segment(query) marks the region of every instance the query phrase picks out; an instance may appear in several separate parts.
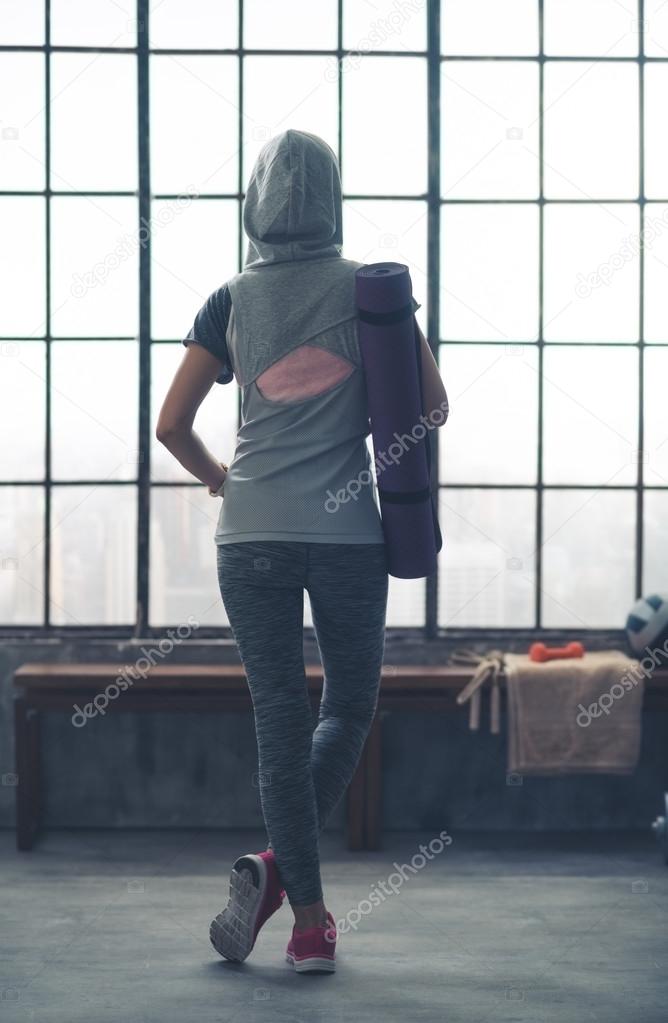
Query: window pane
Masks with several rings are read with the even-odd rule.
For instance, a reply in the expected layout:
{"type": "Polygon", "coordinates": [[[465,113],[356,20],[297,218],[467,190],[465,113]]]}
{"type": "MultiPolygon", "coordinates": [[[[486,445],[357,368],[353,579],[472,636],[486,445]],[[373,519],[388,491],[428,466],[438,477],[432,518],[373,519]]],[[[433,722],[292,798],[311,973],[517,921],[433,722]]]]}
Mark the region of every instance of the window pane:
{"type": "Polygon", "coordinates": [[[51,187],[60,191],[134,190],[137,186],[136,58],[131,55],[57,53],[52,56],[51,145],[52,162],[51,187]]]}
{"type": "Polygon", "coordinates": [[[288,49],[335,49],[337,44],[337,0],[319,0],[318,4],[310,0],[281,0],[281,4],[273,0],[244,0],[244,45],[249,48],[288,49]]]}
{"type": "Polygon", "coordinates": [[[138,346],[136,341],[113,341],[91,342],[66,341],[52,343],[52,472],[55,479],[135,479],[138,471],[138,346]]]}
{"type": "Polygon", "coordinates": [[[238,44],[238,0],[154,0],[150,5],[149,31],[151,47],[166,48],[235,48],[238,44]]]}
{"type": "Polygon", "coordinates": [[[237,272],[237,200],[194,200],[179,206],[178,201],[154,201],[152,215],[155,227],[152,239],[152,320],[154,337],[182,339],[186,335],[197,313],[209,295],[237,272]]]}
{"type": "Polygon", "coordinates": [[[538,65],[533,63],[505,62],[450,62],[442,64],[441,193],[446,198],[536,198],[538,194],[538,65]]]}
{"type": "Polygon", "coordinates": [[[312,132],[321,137],[337,152],[338,148],[338,124],[337,119],[338,97],[336,76],[332,76],[328,58],[320,56],[252,56],[244,59],[244,136],[243,169],[244,185],[248,179],[258,153],[268,139],[291,128],[312,132]]]}
{"type": "Polygon", "coordinates": [[[655,348],[644,351],[645,369],[643,384],[644,400],[644,436],[645,458],[643,469],[645,482],[651,485],[668,486],[668,415],[666,409],[666,382],[668,378],[668,348],[655,348]]]}
{"type": "Polygon", "coordinates": [[[0,342],[0,434],[4,439],[0,447],[0,479],[38,479],[44,477],[45,453],[45,342],[30,341],[26,342],[0,342]],[[20,438],[20,443],[10,442],[10,438],[20,438]]]}
{"type": "Polygon", "coordinates": [[[668,142],[664,128],[665,112],[668,105],[668,67],[664,64],[645,64],[644,71],[644,125],[645,129],[644,140],[644,180],[646,197],[666,198],[668,194],[668,142]]]}
{"type": "Polygon", "coordinates": [[[463,340],[516,341],[536,339],[538,323],[538,207],[531,205],[472,205],[462,204],[442,207],[441,233],[441,334],[444,339],[463,340]]]}
{"type": "MultiPolygon", "coordinates": [[[[643,224],[644,264],[644,339],[649,342],[668,341],[668,308],[666,304],[666,295],[668,291],[668,204],[646,204],[643,224]]],[[[634,246],[637,251],[639,240],[637,234],[634,239],[634,246]]]]}
{"type": "Polygon", "coordinates": [[[536,54],[538,50],[538,5],[536,0],[449,0],[441,6],[441,27],[442,50],[443,54],[468,55],[519,55],[536,54]]]}
{"type": "Polygon", "coordinates": [[[0,245],[0,335],[39,336],[45,332],[45,208],[43,199],[31,197],[0,197],[0,238],[11,239],[11,245],[6,244],[0,245]]]}
{"type": "Polygon", "coordinates": [[[668,52],[668,7],[663,0],[645,0],[644,7],[644,16],[645,30],[644,34],[645,52],[648,56],[665,57],[668,52]]]}
{"type": "MultiPolygon", "coordinates": [[[[361,3],[357,0],[344,0],[343,9],[343,42],[344,48],[364,53],[379,50],[426,50],[427,43],[426,26],[426,3],[399,4],[394,0],[376,0],[372,3],[361,3]]],[[[347,64],[344,60],[344,72],[347,64]]]]}
{"type": "Polygon", "coordinates": [[[548,483],[633,484],[637,478],[638,421],[638,353],[636,349],[592,348],[584,346],[547,348],[544,353],[544,480],[548,483]]]}
{"type": "Polygon", "coordinates": [[[132,0],[59,0],[51,0],[51,41],[53,45],[113,47],[112,46],[132,47],[136,45],[136,3],[132,0]]]}
{"type": "Polygon", "coordinates": [[[452,414],[444,428],[438,431],[441,482],[472,483],[536,483],[538,366],[536,347],[531,345],[441,345],[440,366],[452,414]],[[481,430],[481,418],[486,426],[481,430]]]}
{"type": "Polygon", "coordinates": [[[427,302],[427,208],[425,203],[416,201],[399,201],[345,200],[343,211],[344,255],[364,263],[390,261],[402,263],[409,267],[414,297],[422,305],[416,316],[422,328],[426,330],[427,302]]]}
{"type": "Polygon", "coordinates": [[[629,235],[638,235],[638,206],[630,204],[565,204],[545,206],[544,303],[544,336],[548,340],[587,341],[634,341],[638,339],[639,271],[637,258],[629,241],[629,235]]]}
{"type": "Polygon", "coordinates": [[[161,487],[152,489],[151,500],[150,583],[150,624],[156,626],[185,623],[191,614],[200,625],[212,626],[228,624],[218,585],[214,537],[221,500],[211,498],[204,487],[161,487]]]}
{"type": "Polygon", "coordinates": [[[425,58],[395,57],[362,57],[343,77],[343,179],[345,192],[375,194],[381,193],[422,194],[427,188],[427,66],[425,58]],[[369,97],[374,97],[371,109],[369,97]]]}
{"type": "Polygon", "coordinates": [[[634,492],[614,491],[561,490],[544,492],[543,588],[543,626],[550,628],[622,628],[634,597],[635,499],[634,492]]]}
{"type": "Polygon", "coordinates": [[[235,57],[178,55],[151,58],[151,175],[153,192],[237,192],[239,155],[238,136],[238,63],[235,57]]]}
{"type": "Polygon", "coordinates": [[[647,491],[644,496],[644,525],[643,594],[648,595],[655,593],[664,594],[668,592],[665,567],[665,553],[668,548],[668,491],[647,491]]]}
{"type": "Polygon", "coordinates": [[[44,108],[45,104],[44,59],[43,54],[29,53],[1,53],[0,58],[0,90],[3,111],[0,123],[0,188],[16,190],[42,190],[45,184],[44,161],[44,108]]]}
{"type": "Polygon", "coordinates": [[[143,235],[139,235],[137,200],[129,197],[56,197],[52,201],[51,267],[52,299],[52,330],[55,335],[64,337],[111,336],[135,336],[138,330],[138,254],[143,235]]]}
{"type": "Polygon", "coordinates": [[[535,491],[462,489],[441,491],[439,519],[444,541],[439,557],[438,625],[451,628],[472,627],[533,627],[534,621],[535,491]]]}
{"type": "Polygon", "coordinates": [[[636,3],[621,3],[617,0],[545,0],[544,15],[545,53],[557,55],[609,56],[631,56],[638,54],[638,16],[636,3]]]}
{"type": "Polygon", "coordinates": [[[0,0],[0,45],[44,45],[44,0],[0,0]]]}
{"type": "MultiPolygon", "coordinates": [[[[151,426],[152,447],[151,452],[151,475],[154,480],[180,482],[184,481],[193,482],[193,478],[155,437],[155,426],[161,405],[186,349],[183,345],[174,343],[152,344],[152,375],[151,379],[152,393],[151,426]]],[[[233,381],[226,385],[215,385],[199,407],[195,422],[195,429],[211,452],[228,465],[231,460],[235,449],[238,417],[237,409],[239,388],[233,381]]]]}
{"type": "Polygon", "coordinates": [[[112,485],[53,487],[52,535],[52,577],[50,598],[54,625],[100,624],[104,625],[127,624],[136,620],[136,545],[137,511],[136,489],[133,485],[120,486],[112,485]]]}
{"type": "Polygon", "coordinates": [[[393,626],[410,627],[424,627],[426,612],[425,595],[425,581],[421,579],[404,580],[389,576],[389,580],[386,624],[389,628],[393,626]]]}
{"type": "Polygon", "coordinates": [[[600,63],[583,68],[582,62],[546,62],[545,69],[545,151],[544,188],[546,197],[561,198],[636,198],[639,188],[638,149],[638,66],[630,63],[600,63]]]}
{"type": "Polygon", "coordinates": [[[0,625],[43,625],[44,545],[44,492],[41,487],[3,486],[0,490],[0,625]]]}

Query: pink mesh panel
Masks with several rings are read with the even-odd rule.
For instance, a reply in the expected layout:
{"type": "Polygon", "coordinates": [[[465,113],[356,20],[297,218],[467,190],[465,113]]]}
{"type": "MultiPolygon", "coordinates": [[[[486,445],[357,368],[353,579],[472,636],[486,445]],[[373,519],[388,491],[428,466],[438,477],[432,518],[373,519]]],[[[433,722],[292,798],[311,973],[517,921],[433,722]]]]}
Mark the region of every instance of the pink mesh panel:
{"type": "Polygon", "coordinates": [[[303,344],[280,359],[256,378],[256,385],[263,396],[272,401],[290,401],[303,400],[320,394],[338,385],[355,370],[355,366],[346,359],[319,347],[303,344]]]}

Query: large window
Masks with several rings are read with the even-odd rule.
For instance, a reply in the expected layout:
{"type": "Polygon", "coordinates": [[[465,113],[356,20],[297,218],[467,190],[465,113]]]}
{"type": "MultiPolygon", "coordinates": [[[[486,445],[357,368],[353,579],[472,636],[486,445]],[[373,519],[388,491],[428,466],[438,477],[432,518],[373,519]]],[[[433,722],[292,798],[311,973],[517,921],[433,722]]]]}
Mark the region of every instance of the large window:
{"type": "MultiPolygon", "coordinates": [[[[227,626],[216,578],[213,536],[218,507],[153,438],[157,411],[183,351],[180,341],[208,293],[244,266],[243,189],[261,144],[275,133],[295,126],[322,135],[340,156],[344,193],[344,255],[362,261],[395,260],[409,265],[422,328],[436,347],[453,411],[434,452],[444,544],[436,578],[390,581],[388,626],[454,629],[619,628],[635,595],[667,586],[668,432],[664,383],[668,375],[668,319],[662,299],[668,282],[668,153],[662,118],[668,96],[668,5],[659,0],[403,0],[281,0],[0,0],[0,429],[0,620],[5,628],[47,627],[145,632],[196,618],[203,630],[227,626]]],[[[232,455],[239,413],[237,385],[214,386],[195,423],[208,446],[223,459],[232,455]]]]}

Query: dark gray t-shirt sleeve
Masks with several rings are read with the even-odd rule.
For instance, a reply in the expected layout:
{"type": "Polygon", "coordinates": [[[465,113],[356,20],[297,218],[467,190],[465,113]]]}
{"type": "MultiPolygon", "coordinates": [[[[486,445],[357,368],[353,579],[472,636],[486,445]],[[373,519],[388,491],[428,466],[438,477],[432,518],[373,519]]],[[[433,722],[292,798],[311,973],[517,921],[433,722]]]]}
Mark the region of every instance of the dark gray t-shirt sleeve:
{"type": "Polygon", "coordinates": [[[231,309],[231,296],[228,286],[224,284],[210,295],[197,314],[192,327],[182,342],[186,346],[190,343],[198,343],[223,363],[220,374],[216,379],[217,384],[227,384],[235,378],[226,340],[226,335],[231,309]]]}

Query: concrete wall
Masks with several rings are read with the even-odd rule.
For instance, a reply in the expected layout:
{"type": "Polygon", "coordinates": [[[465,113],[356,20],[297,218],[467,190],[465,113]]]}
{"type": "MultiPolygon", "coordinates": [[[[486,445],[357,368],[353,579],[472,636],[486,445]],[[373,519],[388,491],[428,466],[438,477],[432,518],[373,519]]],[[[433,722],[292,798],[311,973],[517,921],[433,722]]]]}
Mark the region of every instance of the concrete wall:
{"type": "MultiPolygon", "coordinates": [[[[68,714],[47,714],[43,723],[46,826],[163,827],[263,827],[256,782],[257,756],[252,715],[211,716],[159,714],[114,714],[89,720],[84,728],[73,728],[68,714]]],[[[468,730],[468,707],[453,715],[383,713],[384,779],[383,806],[384,826],[389,829],[519,829],[524,830],[646,828],[663,807],[663,792],[668,788],[668,725],[666,713],[644,713],[641,762],[633,776],[581,776],[570,778],[523,778],[520,785],[506,779],[505,720],[500,737],[489,735],[486,713],[478,734],[468,730]]],[[[131,640],[5,639],[0,650],[0,756],[0,827],[14,826],[12,710],[12,672],[25,661],[99,661],[130,664],[158,639],[131,640]]],[[[388,633],[384,664],[444,663],[451,648],[477,645],[457,638],[426,643],[410,634],[396,640],[388,633]]],[[[233,641],[185,642],[170,653],[170,663],[240,663],[233,641]]],[[[526,650],[528,639],[542,638],[535,634],[502,640],[490,634],[478,647],[526,650]]],[[[306,662],[318,662],[317,647],[308,633],[304,642],[306,662]]],[[[622,634],[601,639],[598,646],[624,649],[622,634]]],[[[343,804],[339,805],[327,827],[332,831],[343,827],[343,804]]]]}

